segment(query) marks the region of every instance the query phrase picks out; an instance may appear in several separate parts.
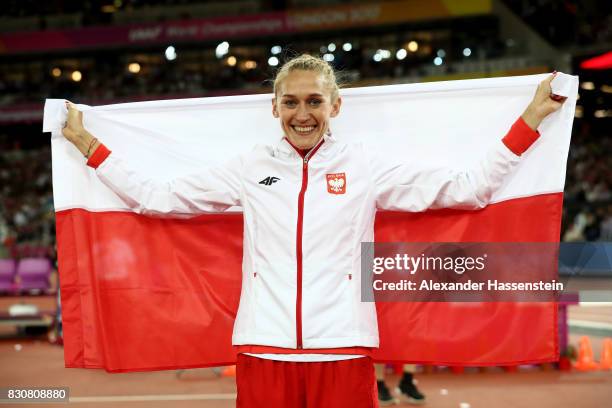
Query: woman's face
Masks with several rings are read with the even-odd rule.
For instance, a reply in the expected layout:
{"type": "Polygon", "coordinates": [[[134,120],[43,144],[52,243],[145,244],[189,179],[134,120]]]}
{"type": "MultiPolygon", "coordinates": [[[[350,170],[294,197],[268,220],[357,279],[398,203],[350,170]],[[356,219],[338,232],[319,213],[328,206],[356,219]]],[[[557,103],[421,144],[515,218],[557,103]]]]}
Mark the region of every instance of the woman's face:
{"type": "Polygon", "coordinates": [[[294,146],[301,149],[308,149],[314,147],[328,129],[330,118],[337,116],[342,100],[338,97],[335,101],[331,101],[331,91],[325,83],[323,75],[312,71],[296,70],[289,73],[281,83],[276,96],[273,100],[273,116],[279,118],[285,135],[294,146]]]}

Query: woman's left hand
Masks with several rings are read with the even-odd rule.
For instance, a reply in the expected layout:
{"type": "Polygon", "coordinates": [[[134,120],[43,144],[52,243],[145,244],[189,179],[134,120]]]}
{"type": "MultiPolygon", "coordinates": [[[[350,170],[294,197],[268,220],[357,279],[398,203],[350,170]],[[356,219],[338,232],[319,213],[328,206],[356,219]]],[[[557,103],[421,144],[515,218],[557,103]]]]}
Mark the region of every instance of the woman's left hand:
{"type": "Polygon", "coordinates": [[[551,83],[556,75],[556,71],[540,83],[532,100],[522,115],[523,120],[534,130],[536,130],[544,118],[561,107],[567,98],[552,94],[551,83]]]}

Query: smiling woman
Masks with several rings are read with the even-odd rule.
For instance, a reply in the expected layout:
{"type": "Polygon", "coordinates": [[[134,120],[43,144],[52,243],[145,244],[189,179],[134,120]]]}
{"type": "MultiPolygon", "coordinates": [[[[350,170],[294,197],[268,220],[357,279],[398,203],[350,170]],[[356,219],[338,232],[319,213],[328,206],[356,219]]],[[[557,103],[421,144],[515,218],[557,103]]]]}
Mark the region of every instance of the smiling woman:
{"type": "Polygon", "coordinates": [[[294,59],[285,64],[279,71],[274,82],[273,116],[280,119],[285,135],[294,147],[304,150],[312,149],[329,129],[329,120],[339,114],[341,103],[336,77],[333,68],[324,60],[305,54],[294,59]]]}

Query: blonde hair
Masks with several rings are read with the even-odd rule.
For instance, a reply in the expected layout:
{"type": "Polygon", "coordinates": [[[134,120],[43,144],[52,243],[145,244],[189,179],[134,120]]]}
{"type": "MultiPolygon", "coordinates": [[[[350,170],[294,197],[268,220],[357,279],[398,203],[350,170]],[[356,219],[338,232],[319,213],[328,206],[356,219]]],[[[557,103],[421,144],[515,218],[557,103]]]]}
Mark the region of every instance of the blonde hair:
{"type": "Polygon", "coordinates": [[[303,54],[293,58],[285,63],[278,71],[274,80],[273,87],[274,95],[276,96],[282,82],[290,72],[297,70],[310,71],[319,73],[323,76],[325,84],[331,90],[331,100],[334,101],[339,97],[339,87],[334,68],[327,62],[321,58],[307,54],[303,54]]]}

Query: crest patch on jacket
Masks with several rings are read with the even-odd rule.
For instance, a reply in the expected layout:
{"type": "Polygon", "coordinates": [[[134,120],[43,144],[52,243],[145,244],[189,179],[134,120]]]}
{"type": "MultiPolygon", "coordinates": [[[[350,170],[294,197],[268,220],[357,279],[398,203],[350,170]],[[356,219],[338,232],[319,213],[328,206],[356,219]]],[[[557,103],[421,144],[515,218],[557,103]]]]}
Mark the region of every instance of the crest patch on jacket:
{"type": "Polygon", "coordinates": [[[335,173],[326,175],[327,183],[327,189],[329,193],[334,194],[345,194],[346,190],[346,178],[345,173],[335,173]]]}

